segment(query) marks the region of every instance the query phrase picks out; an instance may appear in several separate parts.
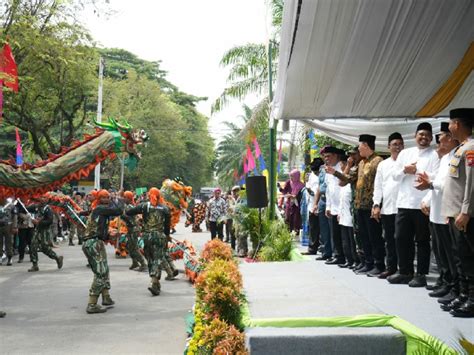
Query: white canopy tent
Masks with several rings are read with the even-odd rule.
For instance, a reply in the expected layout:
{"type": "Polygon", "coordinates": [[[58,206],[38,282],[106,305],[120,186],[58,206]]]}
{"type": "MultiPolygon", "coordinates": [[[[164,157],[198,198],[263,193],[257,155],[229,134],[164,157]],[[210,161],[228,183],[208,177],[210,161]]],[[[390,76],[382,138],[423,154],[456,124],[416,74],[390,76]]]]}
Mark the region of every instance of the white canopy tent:
{"type": "MultiPolygon", "coordinates": [[[[420,120],[411,121],[421,117],[447,117],[450,109],[456,107],[474,107],[474,0],[285,0],[281,37],[278,78],[274,99],[272,103],[272,115],[277,119],[297,119],[347,143],[355,143],[360,133],[373,133],[378,136],[377,143],[378,148],[387,146],[386,139],[391,132],[398,131],[411,139],[420,120]]],[[[435,132],[440,125],[432,119],[435,132]]]]}

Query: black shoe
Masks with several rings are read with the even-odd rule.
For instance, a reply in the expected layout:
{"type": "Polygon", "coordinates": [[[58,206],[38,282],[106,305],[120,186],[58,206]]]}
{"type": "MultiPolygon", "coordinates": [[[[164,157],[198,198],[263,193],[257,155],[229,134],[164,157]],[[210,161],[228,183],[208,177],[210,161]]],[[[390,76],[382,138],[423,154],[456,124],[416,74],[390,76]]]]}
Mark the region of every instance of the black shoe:
{"type": "MultiPolygon", "coordinates": [[[[451,302],[458,298],[458,296],[452,289],[450,292],[444,296],[439,298],[438,298],[437,302],[441,304],[446,305],[450,304],[451,302]]],[[[461,296],[459,296],[459,297],[463,297],[461,296]]],[[[465,297],[466,299],[468,298],[466,297],[465,297]]]]}
{"type": "Polygon", "coordinates": [[[425,287],[426,285],[426,276],[422,274],[416,274],[410,282],[408,283],[409,287],[414,287],[412,288],[419,287],[425,287]]]}
{"type": "Polygon", "coordinates": [[[320,261],[325,261],[330,259],[330,257],[328,256],[318,256],[320,257],[316,257],[315,260],[320,261]]]}
{"type": "Polygon", "coordinates": [[[367,267],[366,265],[361,268],[357,270],[355,270],[355,273],[358,275],[365,275],[374,268],[370,267],[367,267]]]}
{"type": "Polygon", "coordinates": [[[343,264],[345,263],[344,259],[340,259],[334,258],[334,259],[326,261],[325,264],[330,265],[338,265],[343,264]]]}
{"type": "Polygon", "coordinates": [[[381,273],[377,276],[380,279],[386,279],[390,276],[394,275],[397,272],[395,271],[387,270],[381,273]]]}
{"type": "Polygon", "coordinates": [[[367,273],[367,276],[370,277],[378,277],[382,272],[383,271],[376,267],[375,267],[367,273]]]}
{"type": "Polygon", "coordinates": [[[8,266],[12,266],[12,258],[8,258],[7,265],[8,266]]]}
{"type": "Polygon", "coordinates": [[[432,285],[426,285],[425,288],[430,291],[433,291],[443,287],[445,287],[445,285],[437,283],[436,283],[432,285]]]}
{"type": "Polygon", "coordinates": [[[413,279],[413,275],[408,275],[397,273],[395,273],[395,274],[388,277],[387,276],[387,281],[392,284],[407,284],[413,279]]]}
{"type": "Polygon", "coordinates": [[[446,304],[441,304],[440,306],[443,311],[450,311],[458,308],[464,304],[467,300],[468,299],[466,295],[460,295],[460,296],[451,301],[450,303],[446,304]]]}
{"type": "Polygon", "coordinates": [[[359,263],[355,265],[353,269],[354,272],[359,270],[363,268],[364,266],[365,268],[365,264],[361,263],[359,263]]]}
{"type": "Polygon", "coordinates": [[[341,268],[349,268],[354,264],[347,262],[344,264],[339,264],[338,266],[341,268]]]}
{"type": "Polygon", "coordinates": [[[457,308],[453,308],[449,313],[455,317],[468,318],[473,318],[474,316],[474,300],[470,299],[468,299],[465,303],[461,305],[457,308]]]}
{"type": "Polygon", "coordinates": [[[306,252],[301,252],[302,255],[316,255],[316,252],[310,251],[304,251],[306,252]]]}
{"type": "Polygon", "coordinates": [[[443,287],[436,289],[431,292],[430,292],[427,294],[431,297],[435,297],[438,298],[443,297],[449,293],[450,292],[450,288],[446,286],[443,286],[443,287]]]}
{"type": "Polygon", "coordinates": [[[23,258],[20,258],[18,261],[18,263],[23,263],[23,258]]]}

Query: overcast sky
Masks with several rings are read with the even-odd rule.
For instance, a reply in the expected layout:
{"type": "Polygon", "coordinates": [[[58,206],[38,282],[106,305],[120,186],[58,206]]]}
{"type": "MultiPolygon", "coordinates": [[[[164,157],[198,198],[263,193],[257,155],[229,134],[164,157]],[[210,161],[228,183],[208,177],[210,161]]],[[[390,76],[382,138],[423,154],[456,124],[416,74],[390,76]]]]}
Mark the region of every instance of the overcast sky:
{"type": "MultiPolygon", "coordinates": [[[[116,13],[108,18],[103,17],[87,16],[84,22],[101,46],[123,48],[147,60],[162,60],[162,69],[168,71],[168,79],[183,91],[198,96],[207,96],[209,100],[198,105],[199,110],[210,118],[210,106],[226,86],[226,70],[218,65],[224,52],[232,47],[249,43],[265,43],[267,39],[267,21],[269,17],[264,0],[110,0],[111,6],[116,13]]],[[[220,122],[227,120],[235,120],[242,112],[240,103],[235,102],[220,113],[211,117],[208,128],[215,139],[223,132],[220,122]]],[[[252,107],[259,99],[253,96],[246,99],[246,103],[252,107]]]]}

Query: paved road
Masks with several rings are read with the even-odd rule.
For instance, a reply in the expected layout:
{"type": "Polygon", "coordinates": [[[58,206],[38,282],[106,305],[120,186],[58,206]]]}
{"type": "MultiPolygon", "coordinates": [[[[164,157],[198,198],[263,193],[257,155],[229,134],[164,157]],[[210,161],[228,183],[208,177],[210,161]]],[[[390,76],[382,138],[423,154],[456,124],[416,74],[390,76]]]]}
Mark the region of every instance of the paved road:
{"type": "MultiPolygon", "coordinates": [[[[175,281],[162,281],[162,294],[153,298],[147,289],[149,280],[147,274],[128,270],[130,259],[116,259],[113,254],[113,248],[109,246],[108,250],[112,289],[111,294],[116,303],[115,307],[102,314],[87,315],[85,311],[88,297],[88,289],[92,280],[92,272],[86,266],[86,260],[79,246],[70,247],[64,242],[56,252],[65,257],[63,270],[57,270],[55,262],[40,253],[39,273],[27,273],[30,263],[16,264],[10,267],[0,266],[0,309],[7,312],[6,318],[0,319],[0,354],[103,354],[107,353],[126,354],[182,354],[185,346],[185,330],[184,317],[194,304],[194,289],[181,273],[175,281]]],[[[209,237],[208,233],[192,234],[180,224],[175,238],[181,240],[188,238],[199,249],[209,237]]],[[[179,270],[183,271],[183,265],[181,260],[175,264],[179,270]]]]}

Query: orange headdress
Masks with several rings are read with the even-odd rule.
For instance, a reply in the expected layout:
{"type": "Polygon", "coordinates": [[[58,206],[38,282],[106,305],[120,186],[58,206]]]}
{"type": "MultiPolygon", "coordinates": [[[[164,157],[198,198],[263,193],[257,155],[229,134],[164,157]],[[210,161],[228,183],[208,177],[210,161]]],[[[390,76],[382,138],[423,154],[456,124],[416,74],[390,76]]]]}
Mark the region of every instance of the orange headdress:
{"type": "Polygon", "coordinates": [[[107,190],[103,189],[99,191],[96,191],[93,195],[95,198],[91,205],[92,209],[95,209],[99,203],[101,198],[106,198],[110,196],[110,194],[107,190]]]}
{"type": "Polygon", "coordinates": [[[150,201],[153,206],[156,206],[164,203],[163,196],[162,198],[161,193],[159,189],[155,187],[152,187],[149,191],[148,193],[150,201]]]}
{"type": "Polygon", "coordinates": [[[128,199],[133,203],[131,204],[135,204],[134,196],[133,192],[129,191],[125,191],[124,194],[124,198],[128,199]]]}
{"type": "Polygon", "coordinates": [[[190,186],[186,186],[184,189],[186,197],[187,196],[191,196],[192,194],[192,187],[190,186]]]}

